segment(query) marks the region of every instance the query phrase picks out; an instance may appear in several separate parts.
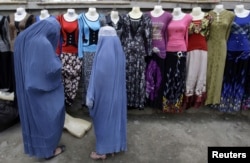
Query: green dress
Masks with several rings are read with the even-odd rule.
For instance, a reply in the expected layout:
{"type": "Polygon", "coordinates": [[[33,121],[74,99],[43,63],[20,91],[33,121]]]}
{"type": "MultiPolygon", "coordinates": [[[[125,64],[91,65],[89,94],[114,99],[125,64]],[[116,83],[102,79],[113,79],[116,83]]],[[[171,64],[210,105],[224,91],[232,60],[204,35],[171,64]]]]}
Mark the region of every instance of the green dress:
{"type": "Polygon", "coordinates": [[[224,69],[225,65],[227,48],[227,40],[229,36],[231,28],[231,25],[235,16],[233,12],[228,10],[224,10],[218,14],[212,10],[212,11],[208,12],[213,16],[213,21],[210,28],[210,35],[208,41],[208,52],[207,83],[207,98],[205,103],[206,105],[213,104],[219,104],[220,102],[221,93],[223,78],[224,69]]]}

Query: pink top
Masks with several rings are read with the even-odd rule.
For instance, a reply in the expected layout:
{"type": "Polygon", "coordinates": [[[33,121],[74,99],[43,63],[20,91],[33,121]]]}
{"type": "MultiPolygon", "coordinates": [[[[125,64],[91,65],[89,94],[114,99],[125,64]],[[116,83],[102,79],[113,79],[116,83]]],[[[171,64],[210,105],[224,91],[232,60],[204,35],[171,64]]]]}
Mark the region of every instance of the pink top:
{"type": "Polygon", "coordinates": [[[192,20],[192,16],[190,14],[186,14],[183,19],[177,20],[172,19],[172,20],[169,25],[167,31],[168,41],[166,45],[166,51],[171,52],[183,51],[187,51],[188,41],[188,28],[192,20]]]}

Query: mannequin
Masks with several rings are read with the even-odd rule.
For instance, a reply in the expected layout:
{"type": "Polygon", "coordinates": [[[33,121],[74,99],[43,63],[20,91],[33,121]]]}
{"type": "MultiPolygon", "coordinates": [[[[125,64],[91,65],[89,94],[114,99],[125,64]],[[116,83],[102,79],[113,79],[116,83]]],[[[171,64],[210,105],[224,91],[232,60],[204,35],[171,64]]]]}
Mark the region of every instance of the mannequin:
{"type": "Polygon", "coordinates": [[[225,10],[224,7],[224,5],[223,4],[220,4],[216,5],[213,11],[217,13],[218,14],[224,10],[225,10]]]}
{"type": "Polygon", "coordinates": [[[26,8],[20,7],[16,9],[16,14],[15,12],[14,17],[15,21],[18,21],[19,22],[24,19],[27,14],[26,10],[24,9],[26,8]]]}
{"type": "Polygon", "coordinates": [[[191,15],[193,18],[193,20],[199,20],[203,19],[203,18],[205,14],[201,9],[201,7],[194,7],[192,10],[191,15]]]}
{"type": "Polygon", "coordinates": [[[141,18],[142,14],[143,14],[140,9],[140,7],[133,7],[131,11],[129,12],[129,16],[134,19],[138,19],[141,18]]]}
{"type": "Polygon", "coordinates": [[[99,14],[96,10],[96,8],[91,7],[89,8],[87,13],[85,13],[85,15],[88,19],[92,21],[96,21],[99,17],[99,14]]]}
{"type": "Polygon", "coordinates": [[[155,5],[157,6],[154,6],[154,10],[151,11],[151,15],[155,17],[157,17],[161,16],[164,12],[165,11],[161,8],[163,7],[159,5],[155,5]]]}
{"type": "Polygon", "coordinates": [[[234,14],[235,12],[236,16],[241,17],[245,17],[249,15],[250,11],[246,9],[245,9],[243,4],[239,4],[241,5],[236,5],[234,10],[234,14]]]}
{"type": "Polygon", "coordinates": [[[67,13],[66,12],[63,16],[66,21],[70,22],[74,21],[78,18],[78,14],[76,14],[75,9],[69,9],[68,8],[67,13]]]}
{"type": "Polygon", "coordinates": [[[175,7],[177,8],[174,8],[172,13],[173,17],[173,20],[181,20],[186,14],[181,11],[183,10],[179,7],[175,7]]]}
{"type": "Polygon", "coordinates": [[[111,11],[110,17],[111,15],[111,20],[114,24],[118,24],[117,23],[119,20],[119,15],[118,11],[111,11]]]}
{"type": "Polygon", "coordinates": [[[39,19],[40,17],[40,20],[46,19],[46,18],[50,17],[50,15],[48,11],[49,10],[44,9],[42,10],[41,10],[40,14],[41,12],[39,19]]]}

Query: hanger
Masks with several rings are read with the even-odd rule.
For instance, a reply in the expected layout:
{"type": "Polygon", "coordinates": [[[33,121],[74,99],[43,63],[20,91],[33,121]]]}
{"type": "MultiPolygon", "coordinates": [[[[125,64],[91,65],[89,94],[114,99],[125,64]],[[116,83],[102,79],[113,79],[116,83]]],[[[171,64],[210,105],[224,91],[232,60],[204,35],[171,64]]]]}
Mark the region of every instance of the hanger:
{"type": "Polygon", "coordinates": [[[161,0],[158,0],[158,5],[162,4],[161,3],[161,0]]]}

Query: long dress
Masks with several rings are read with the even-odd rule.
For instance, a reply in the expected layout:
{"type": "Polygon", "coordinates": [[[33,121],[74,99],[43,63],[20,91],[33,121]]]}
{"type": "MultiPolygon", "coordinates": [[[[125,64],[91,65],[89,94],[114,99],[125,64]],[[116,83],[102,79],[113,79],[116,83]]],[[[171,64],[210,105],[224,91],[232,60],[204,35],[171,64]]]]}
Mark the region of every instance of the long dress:
{"type": "Polygon", "coordinates": [[[232,11],[224,10],[218,14],[214,11],[213,10],[208,13],[214,18],[214,19],[211,25],[210,30],[210,34],[208,42],[208,53],[207,74],[207,97],[205,103],[205,105],[210,105],[219,104],[220,102],[221,93],[222,87],[223,75],[225,66],[227,46],[227,42],[230,32],[232,23],[234,18],[234,14],[232,11]]]}
{"type": "Polygon", "coordinates": [[[65,103],[67,106],[71,106],[76,97],[80,80],[81,76],[81,73],[82,63],[78,56],[78,20],[76,19],[75,21],[69,22],[64,19],[63,14],[58,16],[57,17],[57,21],[58,20],[61,26],[61,34],[60,32],[61,41],[57,50],[57,54],[58,54],[62,62],[63,66],[62,71],[64,87],[65,97],[65,103]]]}
{"type": "Polygon", "coordinates": [[[103,15],[99,14],[99,17],[94,21],[89,20],[86,16],[85,13],[83,13],[79,15],[78,22],[79,30],[78,53],[78,57],[83,59],[82,60],[82,105],[85,105],[87,89],[88,88],[89,80],[92,68],[93,60],[96,50],[96,48],[98,40],[98,33],[101,26],[101,20],[103,17],[103,15]]]}
{"type": "Polygon", "coordinates": [[[63,130],[65,116],[64,99],[64,90],[62,80],[61,70],[62,64],[55,52],[59,38],[60,26],[58,22],[53,18],[47,18],[47,19],[34,24],[17,36],[14,47],[14,60],[16,81],[16,92],[21,124],[24,147],[25,154],[39,158],[47,158],[52,156],[60,140],[63,130]]]}
{"type": "Polygon", "coordinates": [[[122,151],[126,151],[127,147],[126,133],[127,131],[126,127],[127,119],[127,104],[125,72],[125,56],[119,39],[114,28],[109,26],[105,26],[100,29],[99,36],[99,42],[98,40],[96,55],[95,55],[88,88],[87,94],[87,98],[86,103],[89,109],[90,115],[92,118],[95,132],[96,140],[96,152],[99,154],[104,154],[118,152],[122,151]]]}
{"type": "MultiPolygon", "coordinates": [[[[243,97],[245,93],[245,86],[247,81],[247,77],[249,69],[250,45],[250,14],[246,17],[241,17],[235,16],[231,29],[230,35],[227,44],[227,54],[225,67],[220,104],[218,108],[220,111],[227,112],[232,112],[239,111],[241,108],[243,97]]],[[[247,105],[243,100],[243,108],[247,105]]]]}
{"type": "Polygon", "coordinates": [[[121,39],[124,50],[126,57],[126,81],[128,101],[128,106],[134,108],[144,109],[144,107],[146,100],[146,85],[145,74],[146,66],[145,57],[151,55],[152,47],[152,23],[149,16],[145,13],[138,19],[134,19],[129,16],[129,14],[124,15],[123,20],[123,30],[124,32],[121,39]]]}
{"type": "Polygon", "coordinates": [[[172,14],[168,12],[165,11],[161,16],[155,17],[149,11],[149,15],[151,19],[152,23],[152,45],[153,49],[155,47],[159,49],[160,51],[161,52],[157,53],[152,52],[152,56],[148,57],[147,61],[146,76],[146,96],[148,101],[148,105],[154,108],[161,109],[162,109],[163,87],[163,83],[165,64],[166,53],[166,49],[167,35],[167,29],[169,24],[172,19],[172,14]]]}
{"type": "Polygon", "coordinates": [[[207,40],[209,39],[210,27],[212,20],[212,16],[207,13],[206,12],[204,16],[202,19],[198,20],[193,20],[190,25],[189,28],[188,46],[186,72],[186,85],[184,101],[183,108],[187,109],[191,107],[199,108],[200,106],[204,105],[206,98],[206,87],[207,65],[207,40]]]}
{"type": "Polygon", "coordinates": [[[168,41],[166,47],[167,50],[164,77],[164,81],[163,90],[164,88],[163,97],[163,112],[174,113],[178,113],[183,111],[182,105],[185,89],[186,67],[186,56],[188,41],[188,28],[193,18],[187,13],[182,19],[176,20],[172,19],[167,29],[168,33],[168,41]]]}

